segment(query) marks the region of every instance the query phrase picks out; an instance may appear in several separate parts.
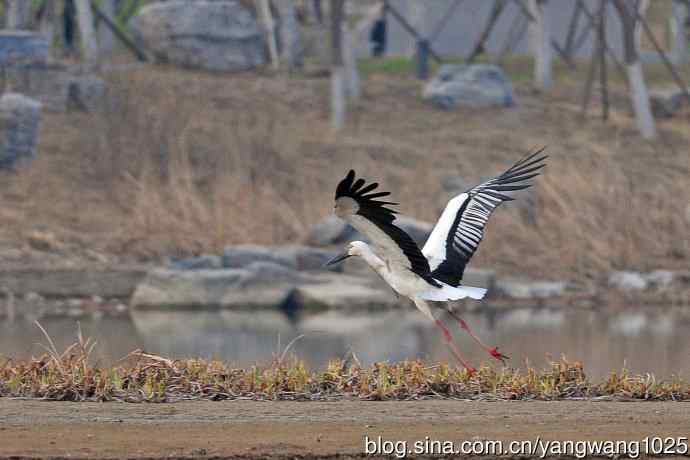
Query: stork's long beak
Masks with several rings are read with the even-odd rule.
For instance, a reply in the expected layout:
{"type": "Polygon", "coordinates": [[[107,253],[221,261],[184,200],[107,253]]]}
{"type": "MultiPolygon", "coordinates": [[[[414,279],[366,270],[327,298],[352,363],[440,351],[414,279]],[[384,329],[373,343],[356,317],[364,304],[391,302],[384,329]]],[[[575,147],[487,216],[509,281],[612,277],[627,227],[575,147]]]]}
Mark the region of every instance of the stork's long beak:
{"type": "Polygon", "coordinates": [[[352,256],[346,252],[341,254],[340,254],[327,262],[323,265],[325,267],[333,265],[338,263],[352,256]]]}

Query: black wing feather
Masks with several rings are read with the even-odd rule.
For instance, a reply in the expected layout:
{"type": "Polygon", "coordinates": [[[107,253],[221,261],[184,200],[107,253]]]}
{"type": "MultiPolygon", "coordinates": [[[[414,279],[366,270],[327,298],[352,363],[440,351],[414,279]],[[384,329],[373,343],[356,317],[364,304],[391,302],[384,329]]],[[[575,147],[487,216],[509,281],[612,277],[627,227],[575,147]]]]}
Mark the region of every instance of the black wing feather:
{"type": "Polygon", "coordinates": [[[468,196],[458,211],[446,239],[446,258],[432,272],[432,277],[438,280],[453,286],[459,286],[466,266],[478,247],[483,236],[485,225],[493,212],[503,201],[511,201],[515,198],[497,192],[510,192],[526,189],[533,184],[524,182],[539,175],[541,170],[545,165],[544,161],[549,157],[542,154],[544,147],[520,160],[510,168],[500,175],[472,188],[466,192],[468,196]]]}
{"type": "Polygon", "coordinates": [[[355,172],[351,169],[347,175],[338,185],[336,189],[335,200],[345,196],[351,198],[357,202],[358,208],[357,214],[365,218],[374,224],[395,242],[410,262],[412,271],[434,286],[441,286],[432,277],[428,261],[412,238],[404,231],[393,223],[396,217],[397,211],[386,207],[396,205],[398,203],[376,200],[376,198],[390,195],[390,192],[380,192],[370,193],[378,187],[378,183],[374,183],[364,186],[365,182],[361,177],[355,182],[355,172]]]}

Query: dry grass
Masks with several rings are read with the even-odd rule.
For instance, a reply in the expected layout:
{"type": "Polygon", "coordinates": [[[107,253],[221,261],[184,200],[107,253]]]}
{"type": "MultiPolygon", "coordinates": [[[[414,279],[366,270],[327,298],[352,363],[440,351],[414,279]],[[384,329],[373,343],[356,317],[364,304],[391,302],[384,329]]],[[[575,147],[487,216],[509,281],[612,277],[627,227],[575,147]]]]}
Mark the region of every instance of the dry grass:
{"type": "Polygon", "coordinates": [[[379,362],[364,368],[355,361],[332,360],[324,370],[311,371],[296,357],[288,355],[289,347],[270,364],[243,369],[232,368],[222,362],[197,359],[173,360],[139,351],[132,352],[115,367],[98,367],[90,364],[90,355],[96,343],[78,333],[78,341],[63,352],[58,351],[46,331],[46,355],[27,361],[6,360],[0,367],[0,397],[22,397],[72,401],[168,402],[184,399],[325,400],[343,399],[382,400],[409,400],[435,398],[486,400],[547,400],[570,399],[663,400],[690,401],[690,384],[678,378],[658,382],[653,375],[630,375],[627,370],[612,371],[608,378],[600,382],[591,382],[586,376],[581,363],[568,361],[564,358],[540,370],[528,366],[526,371],[483,366],[473,375],[444,363],[430,365],[419,361],[392,363],[379,362]]]}
{"type": "Polygon", "coordinates": [[[39,158],[17,174],[1,173],[0,238],[23,244],[27,235],[48,231],[69,247],[86,247],[125,258],[156,259],[160,256],[217,252],[227,243],[282,243],[302,240],[311,225],[330,213],[333,187],[350,167],[384,184],[402,204],[402,213],[433,222],[446,198],[439,180],[455,174],[467,179],[468,185],[505,168],[530,149],[546,144],[551,157],[548,168],[535,187],[537,224],[529,224],[520,212],[500,210],[493,219],[475,264],[529,275],[586,279],[612,268],[654,269],[686,267],[690,258],[689,213],[690,130],[686,119],[662,121],[660,141],[647,143],[637,135],[620,88],[613,91],[614,113],[607,125],[599,122],[594,111],[583,121],[578,109],[580,83],[565,80],[551,95],[535,95],[527,84],[518,84],[518,107],[508,110],[479,110],[435,111],[419,100],[419,83],[407,77],[371,73],[364,87],[365,94],[343,132],[335,135],[328,126],[327,80],[267,75],[216,76],[150,67],[110,75],[111,93],[104,110],[91,114],[48,114],[44,120],[39,158]]]}

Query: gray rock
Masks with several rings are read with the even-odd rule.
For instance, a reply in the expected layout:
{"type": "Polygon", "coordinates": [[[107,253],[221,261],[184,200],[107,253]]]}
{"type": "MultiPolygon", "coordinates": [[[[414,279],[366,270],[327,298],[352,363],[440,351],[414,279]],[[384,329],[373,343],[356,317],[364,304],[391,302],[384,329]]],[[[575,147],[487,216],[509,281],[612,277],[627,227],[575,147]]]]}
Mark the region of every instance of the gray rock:
{"type": "Polygon", "coordinates": [[[80,110],[91,112],[101,107],[105,99],[107,87],[104,80],[94,75],[81,75],[72,78],[69,85],[69,102],[75,107],[80,110]]]}
{"type": "Polygon", "coordinates": [[[237,0],[208,1],[202,0],[192,2],[180,0],[145,5],[132,21],[132,29],[138,41],[151,51],[159,62],[167,62],[183,67],[216,71],[237,71],[250,69],[265,64],[265,58],[263,33],[253,15],[237,0]]]}
{"type": "Polygon", "coordinates": [[[19,160],[31,159],[35,157],[41,118],[41,104],[37,101],[17,93],[4,93],[0,99],[0,168],[12,168],[19,160]]]}
{"type": "Polygon", "coordinates": [[[284,266],[267,262],[254,262],[241,269],[201,270],[152,269],[137,287],[131,299],[132,309],[216,309],[279,308],[288,297],[299,304],[290,307],[297,310],[305,308],[314,310],[335,308],[342,309],[365,309],[394,306],[397,302],[395,295],[374,279],[367,277],[350,276],[324,272],[298,272],[284,266]]]}
{"type": "MultiPolygon", "coordinates": [[[[287,258],[296,262],[296,268],[299,270],[318,270],[325,269],[324,264],[338,255],[338,251],[308,246],[296,245],[290,245],[277,248],[277,253],[287,258]]],[[[331,271],[342,271],[342,265],[337,265],[327,268],[331,271]]]]}
{"type": "Polygon", "coordinates": [[[307,239],[307,242],[312,245],[319,246],[339,245],[357,239],[358,232],[343,220],[331,214],[313,226],[307,239]]]}
{"type": "Polygon", "coordinates": [[[245,266],[247,274],[240,279],[238,286],[244,287],[261,286],[268,286],[275,283],[284,283],[293,285],[304,282],[309,282],[309,278],[305,275],[303,275],[291,268],[280,264],[268,261],[255,261],[245,266]]]}
{"type": "Polygon", "coordinates": [[[428,100],[436,107],[447,110],[452,109],[459,105],[470,107],[508,107],[514,105],[512,85],[501,68],[497,66],[487,64],[457,65],[445,64],[440,67],[437,73],[425,86],[423,92],[424,99],[428,100]]]}
{"type": "Polygon", "coordinates": [[[542,299],[546,298],[559,297],[565,294],[568,284],[562,281],[530,281],[508,278],[510,279],[500,279],[495,282],[495,292],[496,296],[518,299],[542,299]]]}
{"type": "Polygon", "coordinates": [[[47,39],[43,34],[22,30],[2,30],[0,33],[0,66],[5,67],[17,64],[22,64],[40,62],[46,62],[49,58],[50,47],[47,39]]]}
{"type": "Polygon", "coordinates": [[[626,291],[645,290],[648,286],[648,282],[643,275],[637,272],[627,271],[617,271],[610,274],[608,281],[609,286],[626,291]]]}
{"type": "Polygon", "coordinates": [[[272,247],[248,244],[246,245],[238,245],[225,247],[222,259],[223,268],[242,268],[254,262],[263,261],[285,266],[293,269],[297,269],[297,261],[294,255],[289,255],[281,252],[272,247]]]}
{"type": "Polygon", "coordinates": [[[8,85],[15,91],[29,96],[41,102],[46,110],[54,112],[64,112],[68,105],[70,86],[73,76],[68,67],[60,63],[52,63],[36,62],[9,68],[7,74],[8,85]]]}
{"type": "MultiPolygon", "coordinates": [[[[669,88],[659,88],[650,90],[650,102],[652,111],[655,116],[661,118],[668,118],[672,117],[681,110],[684,105],[688,105],[683,91],[676,86],[669,88]]],[[[690,91],[690,87],[688,87],[688,91],[690,91]]]]}
{"type": "Polygon", "coordinates": [[[148,273],[144,281],[138,285],[131,299],[131,308],[136,309],[198,309],[274,307],[289,293],[291,286],[283,283],[268,283],[261,289],[248,289],[247,282],[254,276],[249,270],[241,269],[199,270],[182,270],[154,269],[148,273]]]}
{"type": "Polygon", "coordinates": [[[202,255],[202,256],[173,259],[170,264],[172,268],[176,269],[187,270],[212,269],[219,269],[223,267],[221,256],[211,255],[202,255]]]}
{"type": "Polygon", "coordinates": [[[644,279],[648,282],[651,287],[658,288],[665,288],[671,285],[675,281],[676,275],[673,271],[665,270],[656,270],[644,275],[644,279]]]}
{"type": "Polygon", "coordinates": [[[108,298],[128,298],[132,293],[139,282],[144,278],[146,271],[136,267],[118,267],[106,269],[92,268],[56,268],[34,267],[0,267],[0,285],[16,295],[20,295],[33,292],[45,297],[57,297],[66,298],[89,297],[95,295],[108,298]]]}
{"type": "Polygon", "coordinates": [[[433,224],[404,216],[398,216],[395,222],[399,227],[410,235],[421,248],[428,238],[428,237],[433,229],[433,224]]]}
{"type": "Polygon", "coordinates": [[[568,285],[569,284],[563,281],[539,281],[530,283],[531,296],[534,298],[544,298],[559,297],[565,294],[568,285]]]}
{"type": "Polygon", "coordinates": [[[496,279],[495,271],[486,269],[471,269],[471,268],[464,271],[462,283],[463,285],[486,288],[486,289],[491,290],[495,287],[496,279]]]}
{"type": "Polygon", "coordinates": [[[366,310],[392,308],[399,305],[399,300],[391,290],[373,284],[369,278],[355,276],[328,274],[324,274],[317,277],[318,282],[302,285],[297,288],[303,303],[303,308],[310,310],[333,309],[362,309],[366,310]]]}
{"type": "MultiPolygon", "coordinates": [[[[367,239],[348,224],[335,216],[331,215],[315,225],[312,229],[308,238],[309,243],[319,246],[342,245],[348,242],[357,240],[368,241],[367,239]]],[[[416,241],[419,246],[423,245],[433,228],[432,224],[415,219],[403,216],[398,216],[395,221],[396,225],[406,232],[416,241]]]]}

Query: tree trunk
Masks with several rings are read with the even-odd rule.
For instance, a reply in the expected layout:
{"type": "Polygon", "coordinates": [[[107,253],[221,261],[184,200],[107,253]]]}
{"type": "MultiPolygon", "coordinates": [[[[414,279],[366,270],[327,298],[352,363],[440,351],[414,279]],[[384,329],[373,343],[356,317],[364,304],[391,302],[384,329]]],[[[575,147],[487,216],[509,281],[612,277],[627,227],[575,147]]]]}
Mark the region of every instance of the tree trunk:
{"type": "MultiPolygon", "coordinates": [[[[425,2],[418,0],[412,0],[408,2],[409,8],[409,23],[418,33],[421,37],[426,38],[426,13],[429,7],[425,2]]],[[[409,56],[414,57],[417,53],[417,41],[414,37],[410,36],[412,41],[408,53],[409,56]]]]}
{"type": "Polygon", "coordinates": [[[44,5],[44,10],[40,22],[39,28],[42,35],[48,40],[49,46],[53,46],[55,40],[57,15],[56,14],[58,1],[46,1],[44,5]]]}
{"type": "MultiPolygon", "coordinates": [[[[112,52],[114,48],[114,36],[112,31],[104,21],[99,21],[98,28],[98,43],[100,51],[107,53],[112,52]]],[[[101,11],[111,19],[114,19],[116,11],[116,0],[101,0],[100,5],[101,11]]]]}
{"type": "Polygon", "coordinates": [[[546,90],[552,87],[553,82],[552,71],[552,52],[550,34],[550,27],[548,15],[546,9],[546,0],[528,0],[528,7],[533,19],[529,24],[529,31],[530,43],[534,58],[534,78],[535,86],[542,90],[546,90]]]}
{"type": "Polygon", "coordinates": [[[8,0],[7,21],[7,29],[28,29],[31,2],[27,0],[8,0]]]}
{"type": "Polygon", "coordinates": [[[687,35],[686,34],[686,24],[690,15],[690,5],[681,0],[674,0],[672,7],[673,14],[671,20],[671,54],[672,62],[676,65],[683,65],[690,62],[690,53],[687,35]]]}
{"type": "Polygon", "coordinates": [[[331,46],[332,50],[331,79],[331,122],[334,129],[339,130],[344,126],[346,114],[346,81],[343,50],[343,34],[344,8],[345,0],[331,0],[331,46]]]}
{"type": "MultiPolygon", "coordinates": [[[[634,24],[634,35],[635,47],[638,53],[642,50],[642,46],[641,46],[643,29],[639,21],[633,20],[634,24]]],[[[638,6],[638,10],[640,17],[645,17],[649,6],[649,0],[636,0],[638,6]]]]}
{"type": "Polygon", "coordinates": [[[77,13],[77,18],[83,55],[84,58],[87,62],[92,63],[96,61],[98,57],[98,44],[96,38],[92,11],[91,9],[90,0],[74,0],[77,13]]]}
{"type": "Polygon", "coordinates": [[[343,48],[343,56],[346,80],[346,91],[348,99],[352,101],[357,101],[360,96],[360,81],[358,73],[356,55],[356,51],[354,47],[353,31],[351,31],[345,20],[343,23],[343,40],[342,44],[343,48]]]}
{"type": "MultiPolygon", "coordinates": [[[[628,2],[625,0],[613,0],[621,21],[623,34],[624,54],[625,64],[634,111],[638,128],[643,137],[648,139],[652,139],[656,137],[656,131],[654,119],[652,115],[648,93],[639,57],[639,50],[638,46],[639,40],[636,40],[634,15],[628,8],[628,2]]],[[[645,0],[639,2],[641,8],[642,7],[645,0]]]]}
{"type": "Polygon", "coordinates": [[[262,22],[265,29],[268,42],[269,54],[271,63],[274,70],[277,70],[279,66],[279,62],[275,31],[275,26],[271,12],[269,0],[258,0],[258,9],[260,12],[262,22]]]}
{"type": "Polygon", "coordinates": [[[276,3],[280,16],[280,35],[282,48],[281,51],[282,60],[287,63],[289,69],[293,69],[301,66],[302,62],[303,53],[301,41],[299,24],[294,0],[280,0],[276,3]]]}

